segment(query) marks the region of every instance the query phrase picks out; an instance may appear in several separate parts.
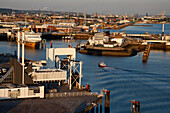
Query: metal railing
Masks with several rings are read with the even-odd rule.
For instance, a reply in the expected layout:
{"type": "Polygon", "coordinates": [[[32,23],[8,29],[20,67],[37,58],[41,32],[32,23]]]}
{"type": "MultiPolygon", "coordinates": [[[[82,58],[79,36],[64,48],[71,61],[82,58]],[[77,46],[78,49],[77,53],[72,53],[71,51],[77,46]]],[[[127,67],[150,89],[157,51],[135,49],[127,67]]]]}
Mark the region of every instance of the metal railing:
{"type": "Polygon", "coordinates": [[[2,83],[5,78],[13,71],[14,67],[12,66],[5,75],[2,76],[2,78],[0,78],[0,83],[2,83]]]}
{"type": "Polygon", "coordinates": [[[70,92],[58,93],[54,93],[46,94],[47,99],[49,96],[49,98],[52,97],[72,97],[81,96],[85,96],[98,95],[98,92],[89,92],[82,91],[78,92],[70,92]]]}

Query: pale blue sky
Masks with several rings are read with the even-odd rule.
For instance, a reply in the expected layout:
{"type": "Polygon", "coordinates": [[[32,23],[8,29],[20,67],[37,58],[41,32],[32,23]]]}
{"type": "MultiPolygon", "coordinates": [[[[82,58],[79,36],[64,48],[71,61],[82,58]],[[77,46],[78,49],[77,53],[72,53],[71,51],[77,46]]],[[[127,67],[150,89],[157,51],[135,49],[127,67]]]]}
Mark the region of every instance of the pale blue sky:
{"type": "Polygon", "coordinates": [[[0,0],[0,7],[3,8],[7,7],[5,8],[26,9],[32,9],[30,8],[37,9],[43,9],[44,7],[48,7],[47,10],[64,11],[72,11],[81,12],[94,13],[94,12],[111,14],[109,13],[117,14],[137,14],[135,13],[141,14],[145,14],[147,11],[150,15],[155,14],[157,14],[164,10],[166,11],[165,14],[170,15],[170,9],[169,4],[170,6],[170,0],[0,0]]]}

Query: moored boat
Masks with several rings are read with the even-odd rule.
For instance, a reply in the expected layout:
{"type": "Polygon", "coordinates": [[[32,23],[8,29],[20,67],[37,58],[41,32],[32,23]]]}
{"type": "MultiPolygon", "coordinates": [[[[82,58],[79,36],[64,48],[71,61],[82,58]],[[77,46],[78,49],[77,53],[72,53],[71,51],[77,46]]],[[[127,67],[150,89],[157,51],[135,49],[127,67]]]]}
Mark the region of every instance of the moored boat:
{"type": "Polygon", "coordinates": [[[24,41],[24,45],[27,47],[35,48],[39,48],[40,43],[42,39],[41,38],[41,33],[36,33],[32,31],[30,32],[25,32],[24,36],[25,34],[24,41]]]}

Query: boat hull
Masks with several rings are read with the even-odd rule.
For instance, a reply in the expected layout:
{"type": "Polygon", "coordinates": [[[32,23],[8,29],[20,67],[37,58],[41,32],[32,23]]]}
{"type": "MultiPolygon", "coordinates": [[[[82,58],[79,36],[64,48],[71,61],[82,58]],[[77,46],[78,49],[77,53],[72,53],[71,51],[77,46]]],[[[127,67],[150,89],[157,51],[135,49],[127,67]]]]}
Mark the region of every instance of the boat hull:
{"type": "Polygon", "coordinates": [[[40,42],[27,42],[24,44],[26,47],[35,48],[39,48],[40,44],[40,42]]]}
{"type": "Polygon", "coordinates": [[[106,65],[104,66],[99,64],[99,67],[108,67],[106,65]]]}

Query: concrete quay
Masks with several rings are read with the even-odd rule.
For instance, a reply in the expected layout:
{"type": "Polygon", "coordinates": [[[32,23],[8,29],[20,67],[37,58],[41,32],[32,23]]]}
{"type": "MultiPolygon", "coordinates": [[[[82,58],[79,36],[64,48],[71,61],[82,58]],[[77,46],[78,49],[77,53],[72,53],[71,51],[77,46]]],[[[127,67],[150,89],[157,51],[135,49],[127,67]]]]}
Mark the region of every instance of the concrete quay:
{"type": "MultiPolygon", "coordinates": [[[[37,85],[44,86],[44,98],[35,97],[29,98],[31,97],[25,98],[16,98],[2,99],[1,97],[0,101],[1,113],[5,113],[10,112],[8,113],[19,112],[28,113],[32,112],[37,113],[41,112],[44,113],[50,112],[55,113],[82,113],[86,112],[86,113],[90,112],[94,113],[94,111],[102,113],[104,108],[104,106],[102,106],[103,97],[104,95],[104,91],[100,94],[93,92],[90,91],[90,87],[88,84],[88,87],[79,89],[80,88],[73,87],[70,91],[69,89],[69,85],[63,81],[59,84],[58,81],[37,82],[31,85],[32,84],[28,85],[17,84],[13,84],[13,80],[12,79],[17,75],[13,75],[14,73],[15,72],[11,73],[11,81],[6,82],[1,82],[0,89],[4,89],[4,85],[8,90],[9,86],[16,86],[13,88],[27,87],[27,85],[30,89],[30,87],[35,88],[37,85]]],[[[11,57],[16,58],[16,56],[9,54],[5,54],[1,53],[0,56],[0,64],[1,68],[5,68],[7,73],[11,65],[10,64],[10,60],[9,60],[11,57]]],[[[110,107],[110,98],[108,98],[107,103],[110,107]]],[[[19,94],[17,89],[16,93],[17,93],[16,97],[19,94]]],[[[34,89],[38,94],[37,90],[38,89],[34,89]]],[[[108,107],[109,106],[105,107],[108,111],[108,107]]],[[[1,73],[3,78],[4,74],[1,73]]],[[[31,90],[29,89],[29,94],[31,90]]],[[[15,65],[14,68],[16,68],[15,65]]],[[[24,60],[27,61],[29,60],[24,60]]]]}

